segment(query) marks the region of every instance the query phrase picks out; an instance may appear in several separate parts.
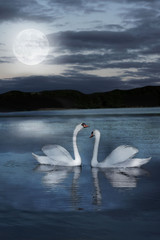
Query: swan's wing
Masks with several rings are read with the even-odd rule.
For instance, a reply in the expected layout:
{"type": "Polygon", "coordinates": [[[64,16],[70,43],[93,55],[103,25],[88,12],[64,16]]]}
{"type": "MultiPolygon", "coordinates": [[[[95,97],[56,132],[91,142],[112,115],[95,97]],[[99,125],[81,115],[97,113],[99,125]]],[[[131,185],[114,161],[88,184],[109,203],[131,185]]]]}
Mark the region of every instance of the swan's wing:
{"type": "Polygon", "coordinates": [[[55,165],[70,165],[70,164],[73,160],[70,154],[66,149],[59,145],[47,145],[42,148],[42,151],[51,159],[52,159],[55,165]]]}
{"type": "Polygon", "coordinates": [[[125,161],[133,157],[138,151],[139,150],[135,148],[127,145],[122,145],[118,147],[110,153],[110,155],[105,158],[104,162],[106,162],[107,166],[110,165],[112,165],[120,163],[125,161]]]}
{"type": "Polygon", "coordinates": [[[129,168],[133,167],[131,168],[138,167],[139,167],[147,163],[151,160],[151,157],[147,158],[135,158],[131,159],[133,158],[127,160],[124,162],[117,164],[118,167],[122,167],[120,166],[124,167],[129,168]]]}

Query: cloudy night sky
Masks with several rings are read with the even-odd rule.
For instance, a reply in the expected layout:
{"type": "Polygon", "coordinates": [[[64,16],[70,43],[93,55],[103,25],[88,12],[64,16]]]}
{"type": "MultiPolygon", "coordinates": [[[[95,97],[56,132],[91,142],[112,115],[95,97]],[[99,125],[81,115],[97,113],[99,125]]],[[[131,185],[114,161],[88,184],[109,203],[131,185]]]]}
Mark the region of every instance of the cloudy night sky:
{"type": "Polygon", "coordinates": [[[160,0],[30,0],[26,1],[22,0],[0,0],[0,93],[12,90],[31,91],[36,91],[62,89],[74,89],[85,93],[109,91],[115,89],[128,89],[151,85],[155,86],[160,85],[160,0]],[[27,28],[34,28],[39,30],[47,36],[50,46],[49,53],[45,60],[39,64],[32,66],[26,65],[18,61],[13,52],[13,43],[18,33],[27,28]]]}

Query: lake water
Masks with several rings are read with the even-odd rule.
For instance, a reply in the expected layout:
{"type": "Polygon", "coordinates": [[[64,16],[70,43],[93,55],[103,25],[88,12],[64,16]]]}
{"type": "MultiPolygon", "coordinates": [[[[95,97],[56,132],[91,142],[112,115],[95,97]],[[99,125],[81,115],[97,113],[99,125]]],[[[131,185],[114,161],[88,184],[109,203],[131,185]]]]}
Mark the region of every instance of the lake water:
{"type": "Polygon", "coordinates": [[[0,239],[32,240],[51,239],[81,240],[126,239],[146,239],[156,240],[160,239],[160,129],[160,108],[142,108],[136,109],[131,109],[67,110],[0,113],[0,239]],[[139,153],[136,156],[141,158],[152,157],[150,162],[138,169],[91,169],[90,164],[93,149],[94,139],[89,138],[91,131],[95,129],[99,129],[101,133],[98,160],[101,161],[113,150],[118,146],[125,144],[133,146],[139,149],[139,153]],[[50,144],[58,144],[66,148],[73,157],[72,136],[74,127],[83,121],[91,127],[82,130],[78,135],[77,140],[80,154],[82,158],[82,167],[74,167],[70,168],[64,167],[44,166],[40,166],[32,156],[31,153],[43,154],[41,151],[42,146],[50,144]]]}

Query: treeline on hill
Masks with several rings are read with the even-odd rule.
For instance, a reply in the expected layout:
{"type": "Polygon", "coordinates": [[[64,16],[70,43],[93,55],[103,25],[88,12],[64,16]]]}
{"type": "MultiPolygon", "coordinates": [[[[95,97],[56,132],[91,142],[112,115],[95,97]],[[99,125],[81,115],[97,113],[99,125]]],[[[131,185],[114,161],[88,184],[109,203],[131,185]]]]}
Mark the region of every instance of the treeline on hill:
{"type": "Polygon", "coordinates": [[[41,92],[28,92],[12,91],[0,94],[0,111],[18,111],[33,110],[53,108],[61,109],[78,108],[109,108],[132,107],[153,107],[160,106],[160,86],[148,86],[146,87],[133,89],[131,90],[114,90],[109,92],[88,94],[84,94],[78,91],[70,90],[43,91],[41,92]]]}

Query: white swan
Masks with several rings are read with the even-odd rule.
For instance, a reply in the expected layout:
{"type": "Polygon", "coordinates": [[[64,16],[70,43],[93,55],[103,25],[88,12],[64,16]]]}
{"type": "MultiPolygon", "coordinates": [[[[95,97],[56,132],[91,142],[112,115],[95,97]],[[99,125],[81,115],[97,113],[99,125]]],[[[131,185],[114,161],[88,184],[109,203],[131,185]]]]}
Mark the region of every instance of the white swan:
{"type": "Polygon", "coordinates": [[[77,136],[78,132],[84,128],[88,127],[89,126],[84,123],[81,123],[76,126],[73,133],[73,147],[75,159],[73,159],[69,152],[66,149],[59,145],[48,145],[43,147],[42,149],[43,153],[47,156],[40,156],[33,153],[32,154],[37,161],[41,164],[45,164],[63,166],[80,166],[81,164],[81,157],[80,157],[76,141],[77,136]]]}
{"type": "Polygon", "coordinates": [[[110,153],[110,155],[105,158],[103,162],[98,162],[97,160],[98,150],[100,138],[100,134],[99,130],[94,130],[91,134],[90,138],[94,136],[95,136],[95,143],[93,152],[93,156],[91,162],[91,166],[94,167],[110,168],[115,167],[139,167],[144,164],[148,162],[151,158],[152,157],[146,158],[141,159],[139,158],[133,158],[134,156],[138,151],[139,150],[135,148],[130,146],[122,145],[118,147],[110,153]]]}

